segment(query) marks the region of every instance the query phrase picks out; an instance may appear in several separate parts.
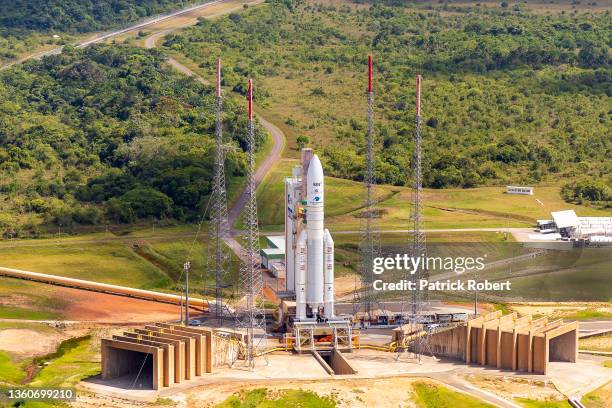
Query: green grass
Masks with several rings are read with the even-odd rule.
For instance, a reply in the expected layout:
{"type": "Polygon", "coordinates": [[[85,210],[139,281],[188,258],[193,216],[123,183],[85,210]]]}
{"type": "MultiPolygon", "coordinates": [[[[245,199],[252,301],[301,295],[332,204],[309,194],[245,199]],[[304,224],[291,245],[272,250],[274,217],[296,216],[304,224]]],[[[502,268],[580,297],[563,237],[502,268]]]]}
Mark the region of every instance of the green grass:
{"type": "Polygon", "coordinates": [[[0,306],[0,318],[5,319],[12,319],[35,320],[51,320],[59,318],[60,314],[53,311],[39,310],[33,310],[28,308],[18,307],[0,306]]]}
{"type": "Polygon", "coordinates": [[[0,384],[4,383],[19,384],[25,377],[25,372],[20,368],[19,364],[14,362],[9,354],[4,352],[0,351],[0,384]]]}
{"type": "Polygon", "coordinates": [[[171,285],[170,279],[160,270],[133,252],[126,244],[119,242],[102,242],[76,245],[70,244],[59,244],[33,247],[23,246],[8,247],[0,248],[0,265],[7,267],[88,280],[112,284],[151,289],[156,288],[165,288],[171,285]]]}
{"type": "Polygon", "coordinates": [[[603,311],[599,311],[591,309],[586,309],[578,311],[562,316],[564,319],[575,320],[580,320],[601,319],[612,319],[612,313],[603,311]]]}
{"type": "Polygon", "coordinates": [[[587,394],[583,397],[582,402],[587,408],[609,408],[612,404],[612,381],[605,385],[587,394]]]}
{"type": "MultiPolygon", "coordinates": [[[[491,272],[489,276],[496,278],[507,278],[511,280],[513,293],[518,294],[525,299],[548,301],[603,301],[607,302],[612,300],[610,289],[609,266],[612,259],[612,253],[604,249],[574,249],[570,251],[554,251],[546,255],[513,264],[511,269],[503,267],[491,272]]],[[[607,318],[610,314],[593,311],[585,311],[566,316],[569,319],[607,318]]]]}
{"type": "Polygon", "coordinates": [[[95,352],[91,336],[69,339],[61,343],[56,352],[43,357],[38,361],[47,363],[37,374],[29,385],[35,387],[68,387],[73,386],[81,380],[85,378],[99,373],[100,369],[100,361],[95,352]]]}
{"type": "Polygon", "coordinates": [[[571,408],[572,406],[566,401],[547,401],[533,400],[525,398],[515,398],[516,401],[526,408],[571,408]]]}
{"type": "MultiPolygon", "coordinates": [[[[151,242],[142,249],[147,252],[147,258],[163,270],[175,281],[184,279],[183,270],[183,265],[186,259],[189,259],[191,264],[190,275],[190,288],[206,295],[213,295],[212,290],[215,279],[214,275],[211,271],[212,263],[212,259],[208,256],[212,253],[212,249],[208,245],[210,241],[205,231],[200,237],[200,239],[194,242],[193,238],[159,242],[151,242]]],[[[227,253],[229,257],[226,265],[230,274],[229,279],[232,282],[237,281],[237,272],[239,268],[239,260],[228,248],[227,253]]]]}
{"type": "MultiPolygon", "coordinates": [[[[580,216],[599,216],[608,215],[605,211],[566,203],[561,197],[559,187],[537,186],[534,196],[508,195],[503,187],[486,187],[467,189],[424,189],[424,224],[427,229],[533,227],[537,219],[545,219],[550,217],[550,212],[565,209],[574,209],[580,216]]],[[[326,224],[332,230],[343,230],[358,229],[361,224],[359,216],[364,199],[364,188],[362,183],[327,176],[325,180],[326,216],[326,224]]],[[[291,169],[300,163],[296,159],[282,159],[270,172],[258,188],[259,219],[263,229],[273,231],[282,229],[284,218],[284,179],[291,175],[291,169]]],[[[384,185],[376,187],[375,193],[378,201],[377,207],[384,213],[377,223],[384,229],[405,229],[409,227],[409,208],[411,200],[411,193],[409,188],[384,185]]]]}
{"type": "MultiPolygon", "coordinates": [[[[258,217],[264,230],[279,230],[283,228],[284,222],[284,178],[291,176],[292,168],[299,165],[299,161],[295,160],[284,159],[274,166],[257,189],[258,199],[258,217]]],[[[331,218],[354,212],[363,206],[364,197],[363,184],[342,179],[325,177],[326,217],[331,218]]],[[[379,197],[391,197],[394,193],[388,188],[379,187],[376,191],[379,197]]]]}
{"type": "Polygon", "coordinates": [[[510,308],[506,303],[498,302],[494,302],[492,303],[494,310],[499,310],[503,312],[501,313],[505,315],[511,313],[511,309],[510,308]]]}
{"type": "Polygon", "coordinates": [[[220,404],[215,407],[220,408],[332,408],[336,407],[335,401],[328,397],[321,397],[313,392],[301,390],[284,390],[274,397],[270,396],[267,389],[261,388],[248,391],[243,391],[230,397],[220,404]]]}
{"type": "Polygon", "coordinates": [[[413,385],[415,393],[415,402],[418,408],[479,408],[492,407],[494,406],[480,401],[470,396],[454,391],[442,386],[427,382],[418,382],[413,385]]]}
{"type": "Polygon", "coordinates": [[[612,334],[604,334],[606,335],[589,337],[587,338],[579,339],[579,348],[584,350],[588,350],[604,352],[612,352],[612,334]]]}

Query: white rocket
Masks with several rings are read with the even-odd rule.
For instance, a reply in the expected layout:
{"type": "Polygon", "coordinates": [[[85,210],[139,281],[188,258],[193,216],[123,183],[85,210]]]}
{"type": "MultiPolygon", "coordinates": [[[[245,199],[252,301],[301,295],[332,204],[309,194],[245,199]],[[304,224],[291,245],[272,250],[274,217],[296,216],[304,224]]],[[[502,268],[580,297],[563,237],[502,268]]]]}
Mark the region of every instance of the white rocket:
{"type": "MultiPolygon", "coordinates": [[[[294,186],[292,191],[306,189],[305,199],[300,202],[306,205],[305,209],[306,219],[305,228],[300,227],[299,220],[295,223],[296,217],[290,217],[297,212],[295,203],[297,194],[289,195],[287,199],[289,205],[288,210],[288,221],[292,224],[287,228],[288,250],[291,242],[295,238],[295,251],[287,251],[287,264],[293,263],[292,267],[286,268],[294,274],[296,301],[296,320],[305,320],[308,316],[325,318],[329,319],[334,317],[334,243],[328,229],[324,229],[324,173],[319,158],[315,155],[311,158],[306,153],[304,165],[307,169],[306,174],[302,174],[302,180],[288,179],[288,188],[294,186]]],[[[291,278],[288,272],[288,286],[291,278]]],[[[303,190],[299,196],[304,197],[303,190]]]]}

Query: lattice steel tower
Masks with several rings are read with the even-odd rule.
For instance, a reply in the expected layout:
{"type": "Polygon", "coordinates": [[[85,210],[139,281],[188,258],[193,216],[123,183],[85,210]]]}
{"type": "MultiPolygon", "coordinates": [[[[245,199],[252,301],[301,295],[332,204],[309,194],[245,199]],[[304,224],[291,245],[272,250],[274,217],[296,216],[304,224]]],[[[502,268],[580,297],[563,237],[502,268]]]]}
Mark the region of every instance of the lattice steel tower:
{"type": "Polygon", "coordinates": [[[355,293],[361,293],[359,302],[368,318],[372,318],[372,312],[377,301],[377,297],[373,287],[374,276],[373,273],[373,260],[380,255],[380,233],[377,228],[376,222],[377,216],[374,206],[376,202],[375,193],[374,189],[376,184],[374,169],[375,164],[374,159],[374,140],[373,117],[374,111],[373,74],[373,63],[372,56],[368,55],[368,80],[367,101],[368,105],[367,116],[367,135],[366,158],[364,178],[364,184],[366,195],[362,215],[360,251],[362,255],[361,274],[361,290],[356,289],[355,293]]]}
{"type": "Polygon", "coordinates": [[[226,283],[227,275],[227,261],[228,257],[224,241],[229,235],[229,229],[227,207],[227,200],[224,163],[225,161],[225,154],[223,141],[222,120],[222,112],[223,104],[221,89],[221,59],[217,59],[216,92],[215,160],[213,184],[211,198],[211,209],[212,227],[210,231],[211,239],[211,243],[214,247],[213,253],[214,263],[213,270],[215,277],[215,317],[220,321],[224,316],[222,290],[226,283]]]}
{"type": "MultiPolygon", "coordinates": [[[[409,247],[410,257],[422,257],[424,261],[427,256],[426,239],[422,223],[423,202],[422,197],[422,149],[421,126],[421,75],[417,75],[416,82],[416,113],[414,143],[413,170],[413,186],[410,218],[411,222],[411,229],[409,247]]],[[[428,291],[419,289],[419,281],[422,279],[429,280],[429,275],[426,265],[420,267],[413,274],[409,273],[404,279],[415,283],[414,289],[410,292],[403,306],[403,314],[408,314],[410,322],[410,332],[416,334],[410,341],[414,353],[419,358],[424,351],[429,349],[427,334],[419,336],[419,332],[427,331],[423,317],[428,311],[429,296],[428,291]]],[[[405,349],[408,345],[408,340],[406,340],[405,349]]]]}
{"type": "Polygon", "coordinates": [[[242,310],[237,310],[237,322],[239,326],[247,330],[247,348],[245,352],[245,360],[250,367],[254,368],[257,351],[265,336],[266,323],[262,292],[263,288],[263,278],[260,266],[258,218],[257,209],[255,175],[255,160],[254,156],[255,142],[253,115],[253,91],[252,80],[249,80],[248,95],[248,157],[247,180],[247,201],[245,207],[244,223],[245,231],[243,238],[245,251],[240,272],[240,279],[241,289],[244,294],[239,306],[242,310]],[[256,341],[255,333],[259,332],[264,335],[256,341]]]}

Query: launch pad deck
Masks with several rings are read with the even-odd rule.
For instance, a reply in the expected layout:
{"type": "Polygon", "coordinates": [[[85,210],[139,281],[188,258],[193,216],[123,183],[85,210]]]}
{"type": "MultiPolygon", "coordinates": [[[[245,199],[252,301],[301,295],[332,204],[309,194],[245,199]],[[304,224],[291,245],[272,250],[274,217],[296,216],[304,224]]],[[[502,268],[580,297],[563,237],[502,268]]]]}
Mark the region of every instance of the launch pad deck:
{"type": "Polygon", "coordinates": [[[298,353],[310,352],[314,350],[327,351],[335,349],[345,352],[352,352],[355,339],[351,322],[346,320],[339,320],[337,321],[320,322],[314,321],[297,321],[293,323],[293,337],[287,339],[292,342],[293,350],[298,353]]]}

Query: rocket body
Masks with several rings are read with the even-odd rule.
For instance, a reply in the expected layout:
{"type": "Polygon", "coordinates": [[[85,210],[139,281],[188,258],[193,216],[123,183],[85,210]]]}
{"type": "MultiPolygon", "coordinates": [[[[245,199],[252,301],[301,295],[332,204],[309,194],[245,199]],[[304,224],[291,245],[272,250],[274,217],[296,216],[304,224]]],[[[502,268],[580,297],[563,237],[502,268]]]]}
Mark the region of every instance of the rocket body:
{"type": "Polygon", "coordinates": [[[308,274],[307,278],[308,284],[307,302],[313,311],[323,306],[324,278],[324,247],[323,243],[324,237],[324,178],[321,164],[316,154],[310,162],[307,174],[307,199],[306,216],[307,222],[306,226],[308,245],[308,274]]]}
{"type": "MultiPolygon", "coordinates": [[[[329,319],[334,317],[334,243],[328,230],[324,228],[324,176],[321,162],[316,155],[308,157],[308,162],[304,163],[304,170],[302,177],[301,184],[306,191],[302,191],[302,197],[306,198],[302,202],[305,207],[305,223],[293,234],[296,240],[295,251],[288,253],[287,263],[293,262],[292,268],[295,274],[296,314],[296,320],[304,320],[309,316],[329,319]],[[288,258],[293,255],[293,260],[288,258]]],[[[299,213],[294,208],[290,213],[299,213]]]]}

